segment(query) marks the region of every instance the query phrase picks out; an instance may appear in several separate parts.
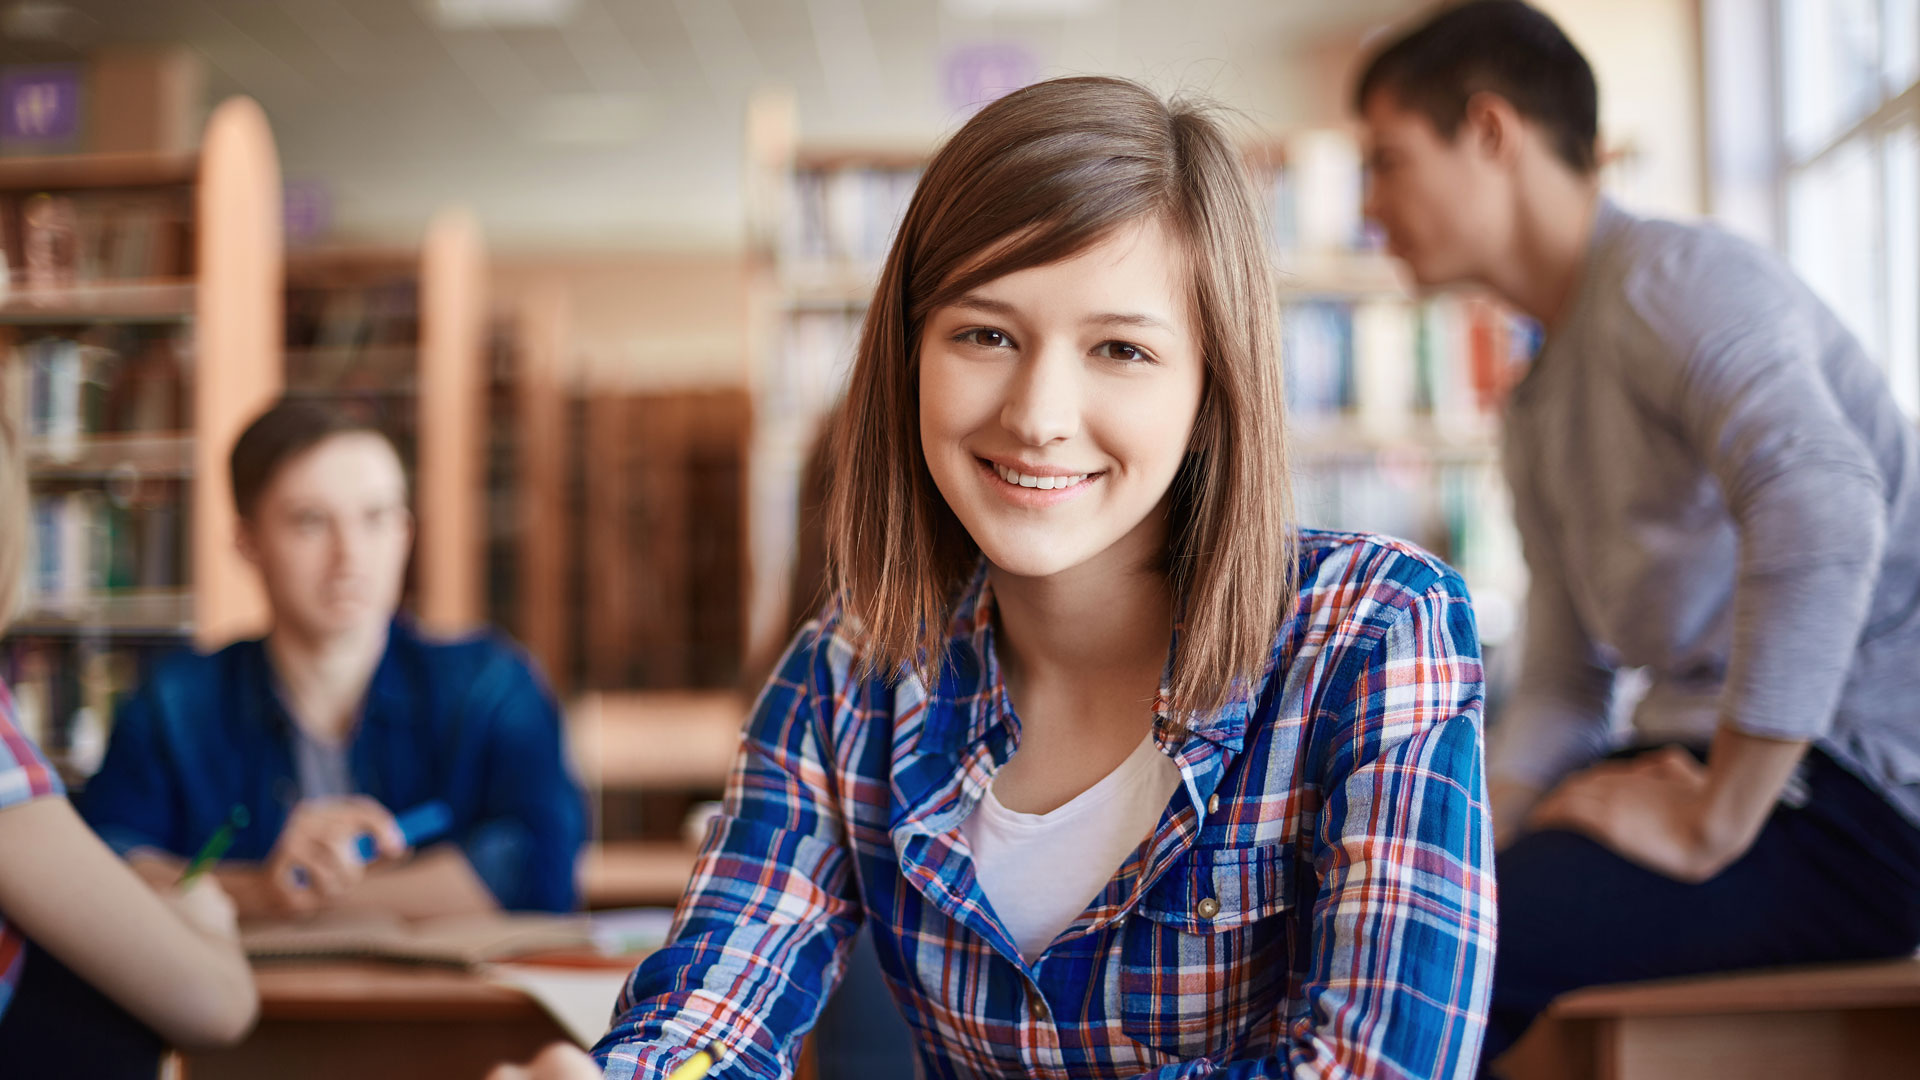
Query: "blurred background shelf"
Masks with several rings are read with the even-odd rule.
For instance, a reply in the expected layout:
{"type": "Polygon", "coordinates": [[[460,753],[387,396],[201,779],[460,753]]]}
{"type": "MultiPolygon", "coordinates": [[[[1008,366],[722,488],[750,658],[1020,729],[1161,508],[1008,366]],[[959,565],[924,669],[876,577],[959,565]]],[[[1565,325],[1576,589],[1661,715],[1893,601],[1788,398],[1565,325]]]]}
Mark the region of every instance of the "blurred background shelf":
{"type": "Polygon", "coordinates": [[[188,322],[196,311],[196,291],[192,281],[150,281],[146,282],[102,282],[63,288],[10,290],[0,301],[0,323],[24,326],[118,323],[188,322]]]}
{"type": "Polygon", "coordinates": [[[87,635],[92,634],[149,636],[191,634],[194,623],[194,596],[189,589],[155,589],[96,594],[69,601],[43,600],[22,610],[11,626],[11,636],[87,635]]]}

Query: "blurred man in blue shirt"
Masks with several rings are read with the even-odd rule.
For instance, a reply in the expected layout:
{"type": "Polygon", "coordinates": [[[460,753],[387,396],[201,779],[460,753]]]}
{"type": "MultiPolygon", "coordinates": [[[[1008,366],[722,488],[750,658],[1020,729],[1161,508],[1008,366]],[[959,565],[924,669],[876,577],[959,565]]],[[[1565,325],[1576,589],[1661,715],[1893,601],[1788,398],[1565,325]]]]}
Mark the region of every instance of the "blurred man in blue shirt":
{"type": "Polygon", "coordinates": [[[258,418],[238,439],[230,460],[241,553],[259,570],[274,617],[268,637],[236,643],[211,655],[183,654],[162,662],[118,716],[104,764],[83,793],[82,811],[101,836],[148,876],[168,881],[239,806],[249,819],[216,872],[245,917],[294,916],[335,908],[379,908],[412,918],[495,908],[567,911],[575,905],[575,858],[584,834],[584,800],[569,772],[555,700],[520,651],[496,635],[434,641],[397,614],[413,532],[405,473],[393,444],[377,430],[315,403],[283,402],[258,418]],[[435,802],[445,806],[440,834],[410,847],[394,817],[435,802]],[[361,837],[372,838],[374,857],[362,858],[361,837]]]}

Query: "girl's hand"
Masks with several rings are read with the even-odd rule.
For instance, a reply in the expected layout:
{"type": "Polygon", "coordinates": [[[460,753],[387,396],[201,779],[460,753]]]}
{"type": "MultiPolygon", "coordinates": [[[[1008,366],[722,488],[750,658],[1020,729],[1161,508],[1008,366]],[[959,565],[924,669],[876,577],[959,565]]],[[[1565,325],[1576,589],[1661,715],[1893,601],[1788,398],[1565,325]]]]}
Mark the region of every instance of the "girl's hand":
{"type": "Polygon", "coordinates": [[[590,1057],[573,1045],[565,1043],[554,1043],[526,1066],[506,1064],[498,1066],[488,1074],[487,1080],[601,1080],[603,1073],[590,1057]]]}
{"type": "Polygon", "coordinates": [[[238,939],[237,911],[235,902],[212,875],[203,873],[183,889],[169,889],[160,893],[161,897],[180,918],[195,930],[210,938],[231,941],[238,939]]]}

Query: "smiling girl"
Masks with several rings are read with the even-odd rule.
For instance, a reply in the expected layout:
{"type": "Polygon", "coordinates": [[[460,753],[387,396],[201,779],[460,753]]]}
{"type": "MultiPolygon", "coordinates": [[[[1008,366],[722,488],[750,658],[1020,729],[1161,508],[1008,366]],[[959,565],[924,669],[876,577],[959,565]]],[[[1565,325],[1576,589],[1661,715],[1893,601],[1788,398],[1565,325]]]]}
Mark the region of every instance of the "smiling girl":
{"type": "Polygon", "coordinates": [[[1480,1044],[1493,947],[1491,863],[1481,766],[1481,666],[1467,595],[1454,572],[1414,547],[1377,537],[1297,531],[1289,520],[1274,302],[1260,223],[1231,143],[1211,118],[1122,80],[1077,77],[1038,84],[988,105],[934,157],[905,216],[866,324],[836,440],[827,532],[836,599],[796,639],[749,720],[722,814],[710,833],[669,944],[638,967],[596,1054],[610,1076],[663,1076],[714,1039],[723,1045],[716,1077],[786,1075],[864,920],[930,1077],[1283,1076],[1468,1077],[1480,1044]]]}

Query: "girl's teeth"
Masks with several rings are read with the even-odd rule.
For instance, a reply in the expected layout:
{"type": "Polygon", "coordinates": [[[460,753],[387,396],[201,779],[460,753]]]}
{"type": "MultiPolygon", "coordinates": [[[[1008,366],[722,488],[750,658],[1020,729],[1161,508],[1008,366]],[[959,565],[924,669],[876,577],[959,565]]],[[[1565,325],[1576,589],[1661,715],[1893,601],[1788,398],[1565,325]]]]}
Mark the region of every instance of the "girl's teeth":
{"type": "Polygon", "coordinates": [[[1079,474],[1064,476],[1032,476],[1019,473],[1006,467],[995,464],[994,468],[996,472],[1005,482],[1023,487],[1044,490],[1062,489],[1072,487],[1085,480],[1088,474],[1079,474]]]}

